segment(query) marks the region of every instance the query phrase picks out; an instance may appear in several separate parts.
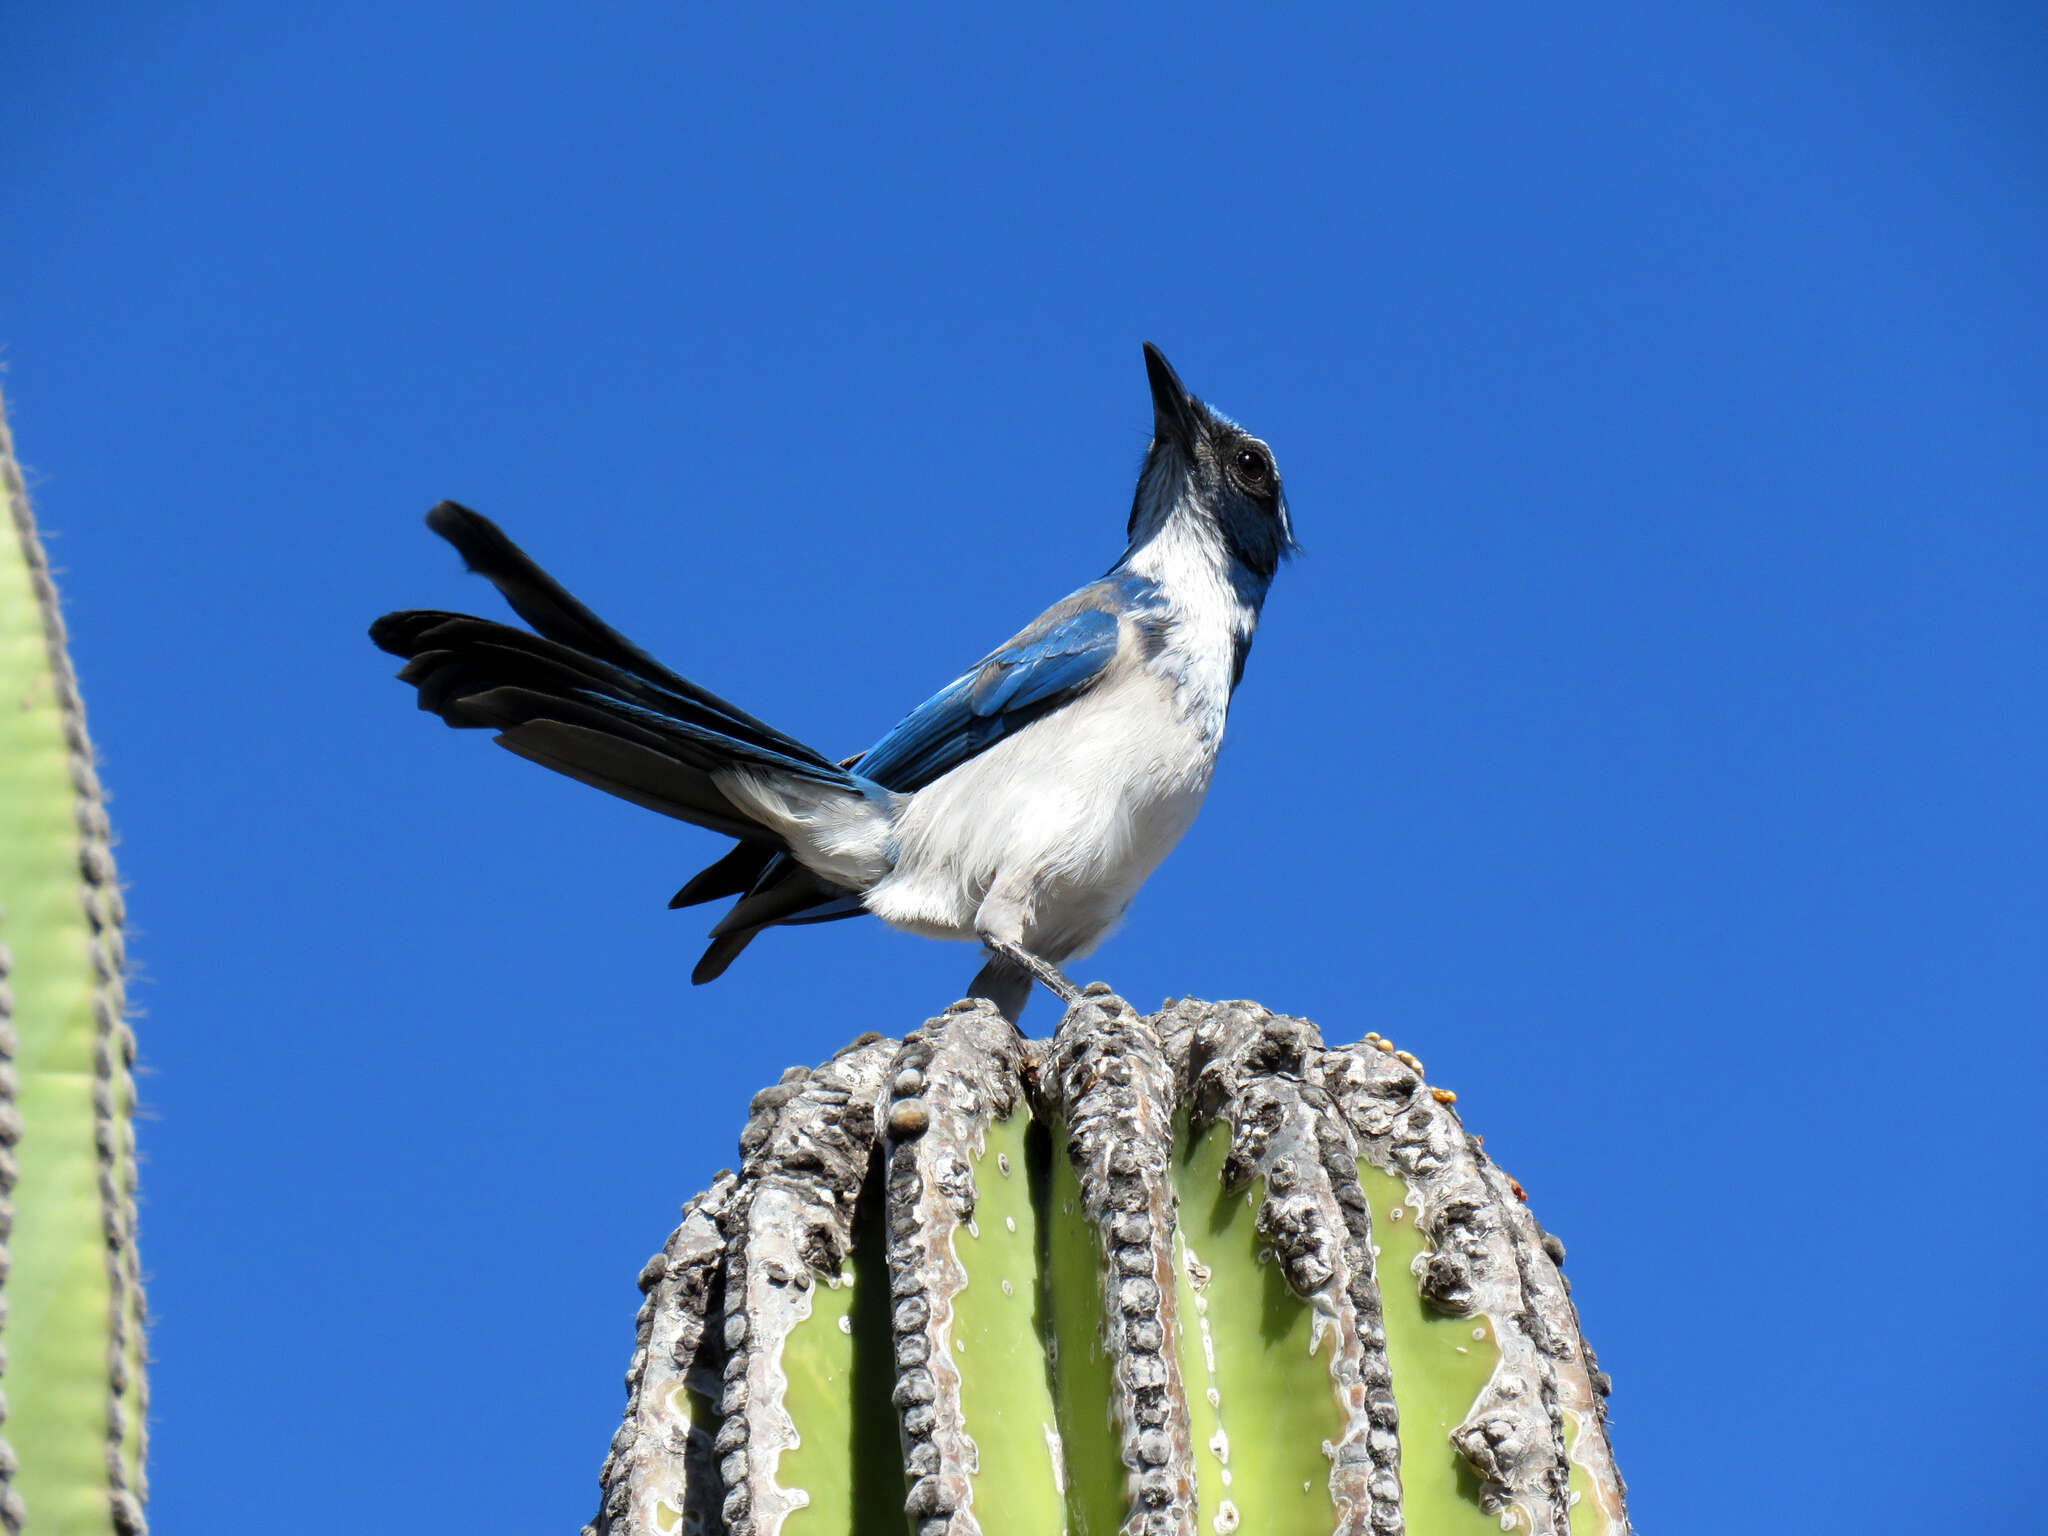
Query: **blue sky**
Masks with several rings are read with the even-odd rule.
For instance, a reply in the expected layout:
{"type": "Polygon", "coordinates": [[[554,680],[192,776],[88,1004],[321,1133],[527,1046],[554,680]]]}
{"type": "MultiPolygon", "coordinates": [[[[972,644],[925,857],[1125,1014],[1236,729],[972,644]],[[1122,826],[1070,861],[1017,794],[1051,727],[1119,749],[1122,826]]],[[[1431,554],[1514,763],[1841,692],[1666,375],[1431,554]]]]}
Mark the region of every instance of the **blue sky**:
{"type": "Polygon", "coordinates": [[[900,1034],[957,995],[976,957],[862,922],[767,936],[715,987],[687,986],[705,919],[663,903],[719,843],[545,773],[417,714],[362,628],[391,606],[493,606],[418,517],[444,495],[494,515],[588,601],[667,660],[822,748],[846,753],[1116,553],[1149,417],[1139,341],[1158,341],[1194,388],[1274,444],[1307,554],[1276,583],[1207,811],[1084,974],[1133,996],[1243,996],[1416,1050],[1563,1238],[1589,1333],[1616,1379],[1614,1441],[1645,1531],[1717,1533],[1758,1488],[1760,1529],[1870,1532],[2015,1526],[2035,1508],[2044,1178],[2035,1145],[2043,1051],[2048,449],[2048,26],[2025,6],[1780,4],[1715,7],[917,9],[713,14],[679,7],[110,5],[16,8],[0,100],[0,381],[57,562],[130,883],[143,1048],[157,1531],[429,1529],[457,1504],[481,1528],[560,1532],[586,1518],[629,1351],[637,1267],[731,1149],[749,1092],[868,1028],[900,1034]]]}

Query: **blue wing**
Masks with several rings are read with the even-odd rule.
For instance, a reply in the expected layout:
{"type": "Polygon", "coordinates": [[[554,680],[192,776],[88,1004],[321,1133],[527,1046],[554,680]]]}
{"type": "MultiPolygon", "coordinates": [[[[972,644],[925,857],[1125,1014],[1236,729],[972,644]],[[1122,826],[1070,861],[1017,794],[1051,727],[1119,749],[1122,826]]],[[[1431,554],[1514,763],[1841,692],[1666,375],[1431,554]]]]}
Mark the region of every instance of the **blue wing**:
{"type": "Polygon", "coordinates": [[[1109,593],[1085,588],[915,709],[855,763],[856,774],[900,793],[919,789],[1082,692],[1094,682],[1118,650],[1118,615],[1096,603],[1111,599],[1109,593]]]}
{"type": "MultiPolygon", "coordinates": [[[[1067,703],[1094,684],[1118,650],[1121,615],[1135,619],[1141,642],[1157,633],[1157,589],[1148,579],[1112,576],[1079,591],[1045,613],[1027,629],[920,705],[864,754],[845,763],[855,776],[901,793],[914,792],[1018,730],[1067,703]]],[[[787,853],[744,842],[687,884],[670,905],[686,905],[739,893],[743,897],[713,929],[713,943],[692,974],[693,983],[714,979],[764,926],[824,922],[862,914],[860,898],[831,888],[797,864],[787,853]]]]}

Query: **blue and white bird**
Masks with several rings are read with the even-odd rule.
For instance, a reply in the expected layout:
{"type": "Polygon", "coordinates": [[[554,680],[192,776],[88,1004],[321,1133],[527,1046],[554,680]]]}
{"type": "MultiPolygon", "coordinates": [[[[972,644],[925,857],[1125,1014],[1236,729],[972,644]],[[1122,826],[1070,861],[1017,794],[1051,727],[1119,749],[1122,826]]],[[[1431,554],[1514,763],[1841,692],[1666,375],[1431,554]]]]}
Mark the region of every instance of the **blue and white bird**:
{"type": "Polygon", "coordinates": [[[672,907],[733,897],[691,979],[713,980],[763,928],[871,914],[912,933],[981,943],[990,957],[969,988],[1016,1020],[1036,978],[1069,1003],[1078,994],[1058,965],[1091,950],[1119,921],[1141,885],[1189,827],[1209,788],[1230,705],[1276,568],[1296,547],[1280,479],[1269,447],[1189,394],[1161,352],[1145,345],[1155,429],[1137,484],[1124,552],[1104,576],[1067,596],[903,718],[865,753],[836,762],[671,671],[594,616],[479,513],[442,501],[426,519],[537,633],[458,613],[414,610],[385,615],[369,631],[376,645],[409,661],[399,674],[449,726],[492,728],[510,751],[635,803],[736,839],[734,848],[683,886],[672,907]]]}

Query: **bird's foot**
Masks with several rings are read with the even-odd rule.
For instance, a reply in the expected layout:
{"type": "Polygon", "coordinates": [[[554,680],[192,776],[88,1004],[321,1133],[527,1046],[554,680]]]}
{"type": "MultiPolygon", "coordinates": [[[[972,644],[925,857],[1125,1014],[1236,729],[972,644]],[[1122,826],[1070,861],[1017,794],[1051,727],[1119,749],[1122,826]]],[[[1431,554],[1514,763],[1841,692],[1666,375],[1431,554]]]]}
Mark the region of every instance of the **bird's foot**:
{"type": "Polygon", "coordinates": [[[1080,1000],[1081,990],[1054,965],[1017,944],[983,934],[981,940],[991,953],[1034,978],[1061,999],[1062,1003],[1070,1007],[1080,1000]]]}

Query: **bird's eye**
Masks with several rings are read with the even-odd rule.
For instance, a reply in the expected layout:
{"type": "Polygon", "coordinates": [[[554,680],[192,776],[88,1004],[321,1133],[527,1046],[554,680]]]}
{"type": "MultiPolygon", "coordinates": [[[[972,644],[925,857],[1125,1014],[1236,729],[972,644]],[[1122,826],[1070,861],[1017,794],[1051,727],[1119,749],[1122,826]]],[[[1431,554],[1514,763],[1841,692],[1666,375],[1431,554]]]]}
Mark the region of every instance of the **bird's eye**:
{"type": "Polygon", "coordinates": [[[1236,450],[1232,460],[1240,478],[1249,488],[1262,489],[1269,485],[1272,477],[1272,464],[1266,453],[1258,447],[1247,445],[1236,450]]]}

